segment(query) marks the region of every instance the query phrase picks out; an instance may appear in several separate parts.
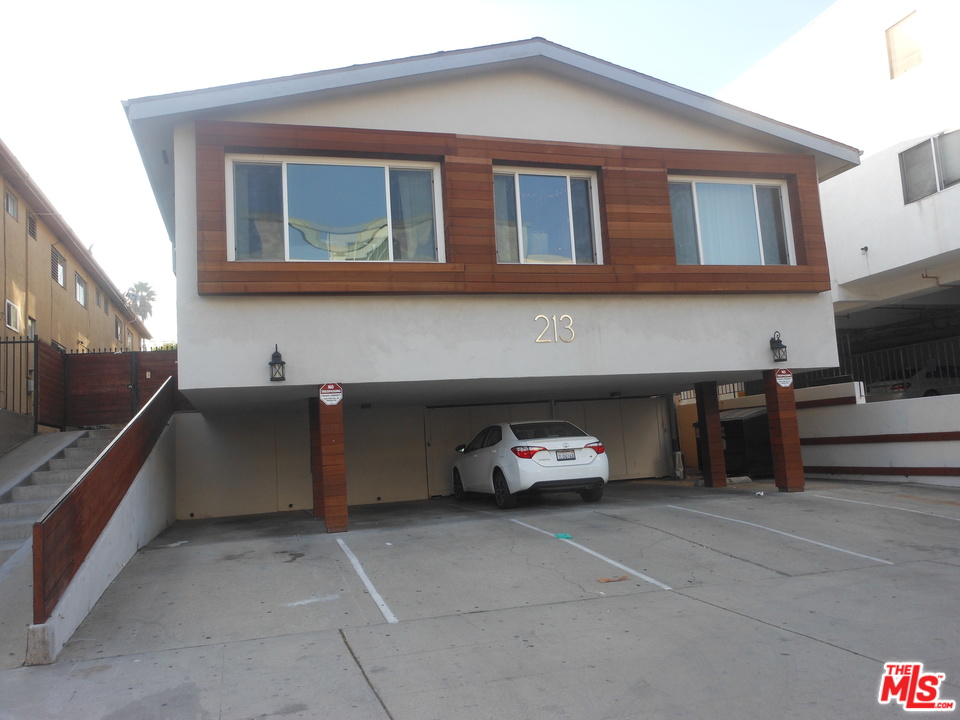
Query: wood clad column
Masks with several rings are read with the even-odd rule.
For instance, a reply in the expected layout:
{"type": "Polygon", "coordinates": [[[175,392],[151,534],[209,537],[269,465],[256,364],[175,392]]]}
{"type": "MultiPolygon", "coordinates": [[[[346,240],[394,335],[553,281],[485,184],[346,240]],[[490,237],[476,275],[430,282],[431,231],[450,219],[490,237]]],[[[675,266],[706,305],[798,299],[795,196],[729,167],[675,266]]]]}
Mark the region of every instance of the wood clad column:
{"type": "Polygon", "coordinates": [[[695,386],[700,442],[698,448],[700,455],[700,463],[704,477],[705,487],[726,487],[726,472],[722,438],[722,431],[719,415],[719,406],[716,382],[695,383],[695,386]]]}
{"type": "Polygon", "coordinates": [[[316,518],[324,520],[328,533],[348,531],[348,523],[343,412],[343,402],[330,406],[320,403],[319,398],[311,398],[309,408],[311,448],[311,471],[313,483],[313,511],[316,518]]]}
{"type": "Polygon", "coordinates": [[[787,387],[780,386],[776,379],[775,370],[765,370],[763,377],[775,481],[778,490],[785,492],[802,492],[804,488],[804,475],[794,389],[792,383],[787,387]]]}

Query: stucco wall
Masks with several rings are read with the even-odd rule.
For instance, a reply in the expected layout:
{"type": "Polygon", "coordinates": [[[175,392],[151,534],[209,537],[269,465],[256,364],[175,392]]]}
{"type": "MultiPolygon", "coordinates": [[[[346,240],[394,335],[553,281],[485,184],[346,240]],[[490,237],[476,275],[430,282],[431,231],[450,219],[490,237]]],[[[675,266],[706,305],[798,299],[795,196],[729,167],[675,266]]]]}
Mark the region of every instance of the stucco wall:
{"type": "Polygon", "coordinates": [[[174,521],[174,480],[176,448],[174,428],[168,425],[116,511],[45,624],[28,628],[27,664],[45,664],[53,661],[107,588],[135,553],[174,521]]]}
{"type": "Polygon", "coordinates": [[[502,69],[498,72],[427,83],[408,84],[328,99],[321,103],[307,102],[264,111],[236,113],[223,119],[255,122],[437,132],[584,143],[605,143],[654,147],[763,152],[784,152],[787,144],[761,139],[759,135],[724,133],[704,123],[698,123],[605,90],[547,73],[502,69]]]}

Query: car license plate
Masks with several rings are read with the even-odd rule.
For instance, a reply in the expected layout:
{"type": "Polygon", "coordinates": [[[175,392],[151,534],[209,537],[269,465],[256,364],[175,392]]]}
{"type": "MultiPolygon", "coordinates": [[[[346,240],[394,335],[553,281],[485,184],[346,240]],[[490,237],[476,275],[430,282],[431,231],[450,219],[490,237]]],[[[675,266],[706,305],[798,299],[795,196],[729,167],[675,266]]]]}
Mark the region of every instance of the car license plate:
{"type": "Polygon", "coordinates": [[[574,450],[557,450],[556,453],[557,459],[558,461],[573,460],[576,458],[576,454],[574,450]]]}

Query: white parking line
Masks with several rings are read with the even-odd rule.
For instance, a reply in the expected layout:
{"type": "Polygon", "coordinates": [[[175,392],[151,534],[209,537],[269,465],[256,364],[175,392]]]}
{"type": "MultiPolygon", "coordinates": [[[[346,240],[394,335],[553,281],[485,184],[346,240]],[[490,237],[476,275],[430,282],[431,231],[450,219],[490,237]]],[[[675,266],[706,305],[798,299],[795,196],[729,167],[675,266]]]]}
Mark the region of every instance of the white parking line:
{"type": "Polygon", "coordinates": [[[816,545],[822,547],[880,563],[893,565],[892,562],[847,550],[799,536],[754,523],[746,521],[673,505],[666,505],[670,508],[703,515],[746,525],[772,532],[776,534],[816,545]]]}
{"type": "Polygon", "coordinates": [[[960,522],[960,518],[940,515],[938,514],[915,510],[899,507],[880,504],[822,495],[812,495],[813,497],[851,503],[860,504],[876,507],[896,510],[949,520],[960,522]]]}
{"type": "Polygon", "coordinates": [[[394,624],[399,622],[397,618],[388,607],[382,597],[376,589],[365,572],[359,560],[342,539],[337,539],[337,542],[350,560],[355,570],[388,623],[394,624]]]}
{"type": "MultiPolygon", "coordinates": [[[[671,587],[648,576],[611,559],[567,538],[557,538],[568,544],[581,550],[625,572],[665,590],[672,590],[671,587]]],[[[556,538],[556,535],[547,531],[528,524],[516,519],[512,519],[513,522],[530,529],[552,537],[556,538]]]]}

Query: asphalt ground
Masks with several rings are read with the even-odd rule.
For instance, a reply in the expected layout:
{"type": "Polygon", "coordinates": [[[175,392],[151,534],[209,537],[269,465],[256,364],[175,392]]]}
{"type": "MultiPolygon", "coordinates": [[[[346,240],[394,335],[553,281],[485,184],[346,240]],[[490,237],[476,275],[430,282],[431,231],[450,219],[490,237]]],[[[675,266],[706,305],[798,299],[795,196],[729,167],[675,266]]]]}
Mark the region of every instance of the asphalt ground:
{"type": "Polygon", "coordinates": [[[950,488],[808,480],[805,493],[780,493],[767,481],[714,490],[668,481],[612,483],[599,504],[585,504],[575,494],[544,496],[503,512],[483,496],[351,509],[349,533],[326,534],[322,524],[301,513],[177,523],[132,558],[52,666],[0,669],[0,718],[180,719],[310,718],[420,720],[427,718],[881,718],[925,716],[878,700],[885,662],[922,662],[925,672],[939,673],[938,700],[960,700],[960,493],[950,488]]]}

